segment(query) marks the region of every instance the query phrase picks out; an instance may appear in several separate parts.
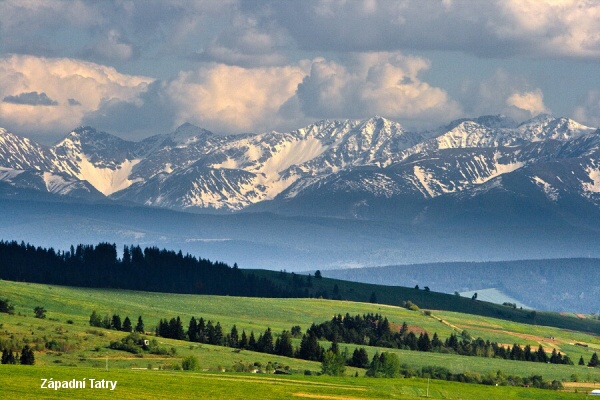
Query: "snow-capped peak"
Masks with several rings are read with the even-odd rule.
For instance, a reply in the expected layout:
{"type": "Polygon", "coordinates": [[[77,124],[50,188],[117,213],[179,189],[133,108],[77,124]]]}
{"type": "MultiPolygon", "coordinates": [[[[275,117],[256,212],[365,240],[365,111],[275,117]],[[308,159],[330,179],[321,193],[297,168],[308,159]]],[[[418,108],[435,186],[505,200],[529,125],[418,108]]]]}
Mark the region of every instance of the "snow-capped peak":
{"type": "Polygon", "coordinates": [[[214,134],[209,131],[191,124],[189,123],[184,123],[177,128],[173,133],[169,135],[169,139],[174,143],[179,146],[184,146],[192,144],[197,142],[203,137],[211,136],[214,134]]]}

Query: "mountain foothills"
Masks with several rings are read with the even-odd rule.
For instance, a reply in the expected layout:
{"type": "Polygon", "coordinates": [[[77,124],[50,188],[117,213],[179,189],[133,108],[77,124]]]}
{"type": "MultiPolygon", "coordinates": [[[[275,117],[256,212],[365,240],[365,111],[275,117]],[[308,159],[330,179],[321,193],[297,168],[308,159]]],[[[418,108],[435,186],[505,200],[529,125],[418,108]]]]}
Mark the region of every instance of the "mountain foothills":
{"type": "Polygon", "coordinates": [[[397,123],[378,117],[360,121],[320,121],[296,131],[220,136],[188,124],[181,125],[174,133],[154,136],[138,142],[129,142],[89,127],[77,128],[54,146],[47,147],[0,129],[0,182],[4,183],[3,197],[26,188],[62,196],[94,201],[109,199],[180,210],[213,210],[226,211],[255,210],[294,214],[376,219],[395,217],[421,220],[449,205],[478,203],[485,208],[490,198],[502,201],[522,201],[551,214],[584,210],[597,212],[600,201],[600,132],[569,119],[542,115],[520,124],[501,116],[489,116],[455,121],[434,131],[407,132],[397,123]]]}

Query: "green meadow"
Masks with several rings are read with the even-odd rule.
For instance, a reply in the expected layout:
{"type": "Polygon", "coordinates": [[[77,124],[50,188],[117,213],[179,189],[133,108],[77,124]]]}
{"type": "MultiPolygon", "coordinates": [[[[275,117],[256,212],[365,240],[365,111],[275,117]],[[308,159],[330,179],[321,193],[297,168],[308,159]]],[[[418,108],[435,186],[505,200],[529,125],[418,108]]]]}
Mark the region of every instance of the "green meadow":
{"type": "Polygon", "coordinates": [[[89,368],[25,366],[4,366],[0,367],[0,382],[3,398],[31,398],[42,399],[69,398],[88,399],[105,398],[150,399],[165,399],[169,398],[186,399],[210,398],[217,399],[319,399],[342,400],[383,399],[417,399],[427,397],[437,399],[528,399],[584,399],[585,393],[551,392],[547,390],[517,387],[477,385],[415,378],[381,379],[359,377],[295,376],[284,376],[220,373],[207,373],[113,369],[106,370],[89,368]],[[41,389],[42,379],[51,379],[61,381],[89,379],[118,381],[114,392],[107,389],[41,389]]]}
{"type": "MultiPolygon", "coordinates": [[[[133,354],[108,348],[109,343],[124,337],[126,333],[89,326],[89,316],[94,310],[101,315],[119,314],[123,320],[128,315],[134,325],[141,314],[147,331],[152,332],[161,318],[181,317],[185,327],[192,316],[220,322],[227,333],[235,323],[239,331],[254,331],[257,336],[270,326],[275,335],[298,324],[304,332],[313,323],[323,322],[338,314],[380,313],[398,326],[405,322],[415,331],[437,332],[443,340],[452,333],[469,332],[471,336],[501,343],[538,346],[541,342],[550,352],[553,347],[568,355],[576,363],[582,355],[587,364],[592,353],[600,348],[600,339],[594,334],[546,326],[526,324],[481,316],[440,310],[414,311],[390,305],[316,299],[276,299],[174,294],[79,288],[0,281],[0,299],[8,298],[15,306],[15,315],[0,314],[0,340],[33,346],[36,350],[36,366],[1,366],[0,383],[9,398],[34,393],[36,398],[57,398],[63,397],[96,398],[112,394],[96,390],[44,390],[39,388],[41,378],[63,380],[91,378],[119,380],[119,395],[128,398],[198,398],[198,394],[211,394],[219,398],[327,398],[331,399],[416,398],[426,396],[427,381],[422,379],[373,379],[364,377],[365,369],[347,368],[345,377],[314,376],[322,369],[320,363],[242,350],[155,337],[160,346],[168,350],[165,355],[133,354]],[[290,370],[291,376],[264,375],[232,372],[252,365],[262,369],[269,363],[290,370]],[[200,372],[177,371],[182,359],[191,355],[199,360],[200,372]],[[35,318],[33,308],[40,305],[47,310],[46,319],[35,318]],[[43,346],[53,339],[59,346],[51,351],[43,346]],[[307,370],[314,375],[305,376],[307,370]]],[[[557,365],[378,348],[365,346],[370,357],[376,352],[387,351],[395,352],[403,363],[415,368],[430,366],[444,367],[455,373],[494,374],[498,371],[521,376],[542,375],[545,380],[574,381],[591,389],[600,379],[600,370],[576,365],[557,365]]],[[[570,387],[569,391],[580,390],[578,394],[529,388],[497,387],[431,380],[429,393],[431,398],[580,398],[585,390],[570,387]]],[[[348,347],[350,354],[357,346],[340,344],[340,348],[348,347]]]]}

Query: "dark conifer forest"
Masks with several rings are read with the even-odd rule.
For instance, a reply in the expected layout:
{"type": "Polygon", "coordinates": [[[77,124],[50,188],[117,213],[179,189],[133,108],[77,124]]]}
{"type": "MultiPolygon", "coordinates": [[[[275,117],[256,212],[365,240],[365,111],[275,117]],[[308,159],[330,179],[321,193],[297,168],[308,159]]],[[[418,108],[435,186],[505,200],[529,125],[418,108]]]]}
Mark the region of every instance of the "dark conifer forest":
{"type": "Polygon", "coordinates": [[[69,251],[57,251],[14,241],[0,241],[0,278],[7,280],[84,287],[126,289],[177,293],[227,295],[258,297],[307,297],[305,291],[279,287],[270,280],[255,275],[242,273],[235,264],[231,267],[225,263],[212,261],[173,251],[153,247],[125,246],[120,258],[115,244],[107,244],[71,246],[69,251]]]}

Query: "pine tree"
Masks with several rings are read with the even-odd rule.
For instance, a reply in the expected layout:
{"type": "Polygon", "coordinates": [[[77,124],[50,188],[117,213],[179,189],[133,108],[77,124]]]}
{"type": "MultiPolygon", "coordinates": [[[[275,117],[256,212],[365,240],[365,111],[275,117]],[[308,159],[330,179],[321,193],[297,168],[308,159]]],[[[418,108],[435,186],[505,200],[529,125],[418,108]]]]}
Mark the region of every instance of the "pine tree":
{"type": "Polygon", "coordinates": [[[596,367],[600,365],[600,360],[599,362],[598,356],[596,352],[595,351],[591,358],[589,363],[588,364],[589,367],[596,367]]]}
{"type": "Polygon", "coordinates": [[[228,345],[233,348],[238,348],[239,346],[239,337],[236,325],[233,325],[229,337],[228,345]]]}
{"type": "Polygon", "coordinates": [[[139,316],[138,319],[137,326],[136,324],[135,330],[136,332],[143,333],[145,332],[145,329],[143,321],[141,316],[139,316]]]}
{"type": "Polygon", "coordinates": [[[221,346],[224,344],[224,336],[222,328],[219,321],[215,326],[213,340],[214,341],[210,344],[213,344],[221,346]]]}
{"type": "Polygon", "coordinates": [[[402,336],[408,332],[408,327],[406,323],[407,322],[403,322],[403,323],[400,329],[399,334],[402,336]]]}
{"type": "Polygon", "coordinates": [[[293,357],[293,353],[294,353],[292,341],[292,336],[290,332],[285,329],[277,339],[275,346],[275,353],[282,356],[289,357],[293,357]]]}
{"type": "Polygon", "coordinates": [[[196,320],[194,317],[191,317],[188,327],[188,331],[187,335],[190,341],[193,342],[197,342],[198,340],[198,328],[196,320]]]}
{"type": "Polygon", "coordinates": [[[585,365],[585,362],[582,356],[580,356],[580,359],[578,365],[585,365]]]}
{"type": "Polygon", "coordinates": [[[431,351],[432,347],[431,342],[427,333],[425,332],[426,333],[421,333],[419,337],[417,342],[417,346],[419,351],[426,352],[431,351]]]}
{"type": "Polygon", "coordinates": [[[181,320],[179,316],[175,319],[175,324],[173,325],[170,324],[172,328],[172,338],[179,340],[184,340],[185,338],[185,334],[181,320]]]}
{"type": "Polygon", "coordinates": [[[97,314],[95,310],[94,310],[90,316],[89,322],[90,326],[97,327],[102,327],[103,325],[101,317],[97,314]]]}
{"type": "Polygon", "coordinates": [[[353,353],[352,358],[350,364],[355,367],[360,368],[365,368],[368,366],[369,362],[368,354],[364,348],[359,348],[361,349],[356,348],[353,353]]]}
{"type": "Polygon", "coordinates": [[[558,364],[558,357],[556,349],[553,349],[549,362],[553,364],[558,364]]]}
{"type": "Polygon", "coordinates": [[[242,332],[241,338],[239,342],[239,348],[242,349],[248,349],[249,344],[248,343],[248,339],[244,329],[242,332]]]}
{"type": "Polygon", "coordinates": [[[132,325],[131,321],[127,315],[124,321],[123,320],[122,331],[127,332],[132,332],[132,325]]]}
{"type": "Polygon", "coordinates": [[[12,354],[12,350],[9,354],[8,348],[7,350],[6,348],[2,350],[1,364],[12,364],[10,361],[12,356],[12,360],[14,361],[14,355],[12,354]]]}
{"type": "Polygon", "coordinates": [[[215,336],[215,329],[213,323],[209,320],[206,325],[205,331],[206,333],[206,343],[210,344],[214,344],[215,336]]]}
{"type": "Polygon", "coordinates": [[[303,359],[315,361],[320,361],[322,357],[323,350],[318,343],[318,338],[311,329],[303,336],[297,357],[303,359]]]}
{"type": "Polygon", "coordinates": [[[251,331],[250,336],[248,342],[248,349],[251,350],[256,350],[256,342],[255,337],[253,331],[251,331]]]}
{"type": "Polygon", "coordinates": [[[434,332],[434,334],[431,343],[433,350],[441,348],[443,344],[439,338],[437,332],[434,332]]]}
{"type": "Polygon", "coordinates": [[[204,319],[201,317],[198,322],[197,333],[198,338],[198,342],[203,343],[207,343],[206,329],[206,325],[204,319]]]}
{"type": "Polygon", "coordinates": [[[113,315],[112,318],[111,323],[111,327],[116,330],[122,330],[122,325],[121,320],[119,315],[113,315]]]}
{"type": "Polygon", "coordinates": [[[25,365],[34,365],[35,361],[35,359],[33,351],[28,345],[25,345],[22,350],[20,360],[20,364],[25,365]]]}
{"type": "Polygon", "coordinates": [[[543,345],[539,345],[538,349],[536,353],[538,362],[548,363],[548,357],[542,346],[543,345]]]}

